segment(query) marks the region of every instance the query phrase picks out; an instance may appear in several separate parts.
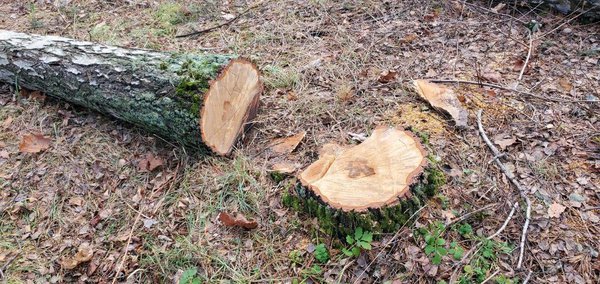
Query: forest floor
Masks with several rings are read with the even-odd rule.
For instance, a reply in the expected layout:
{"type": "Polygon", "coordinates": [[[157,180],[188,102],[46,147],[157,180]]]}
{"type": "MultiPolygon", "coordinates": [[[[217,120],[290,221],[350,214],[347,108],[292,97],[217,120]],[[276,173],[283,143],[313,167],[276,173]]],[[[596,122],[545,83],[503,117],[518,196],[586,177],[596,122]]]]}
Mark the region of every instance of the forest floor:
{"type": "Polygon", "coordinates": [[[506,7],[496,13],[482,3],[462,5],[463,1],[265,1],[241,15],[252,3],[222,1],[82,1],[0,1],[0,28],[30,33],[57,35],[115,45],[173,51],[239,54],[254,61],[264,74],[265,89],[256,123],[231,158],[200,157],[124,123],[50,98],[15,91],[12,86],[0,85],[0,280],[7,283],[137,282],[142,283],[170,283],[184,277],[202,282],[263,283],[334,282],[347,283],[443,283],[452,280],[462,283],[519,283],[529,276],[532,283],[596,283],[600,277],[600,196],[599,185],[600,161],[600,25],[571,21],[575,15],[564,16],[532,10],[506,7]],[[367,135],[380,124],[411,126],[429,135],[429,149],[440,161],[449,181],[415,218],[415,223],[392,234],[376,235],[371,250],[364,250],[359,257],[347,257],[340,251],[349,244],[320,232],[317,221],[281,206],[281,192],[294,182],[291,177],[277,184],[268,173],[273,162],[296,163],[301,170],[316,159],[319,147],[328,142],[355,144],[352,133],[367,135]],[[408,88],[411,78],[481,81],[510,87],[516,84],[534,96],[496,88],[449,83],[470,113],[468,129],[457,130],[450,119],[434,111],[408,88]],[[492,161],[493,156],[477,131],[476,112],[483,109],[483,125],[490,139],[507,155],[500,159],[514,172],[531,200],[531,223],[527,232],[522,269],[517,269],[526,206],[516,189],[492,161]],[[304,142],[290,155],[274,157],[264,150],[272,139],[306,131],[304,142]],[[259,223],[258,229],[247,231],[224,227],[216,220],[219,211],[239,212],[259,223]],[[51,139],[50,149],[38,154],[19,153],[19,142],[27,133],[41,133],[51,139]],[[442,257],[439,266],[425,252],[424,233],[445,241],[442,247],[455,249],[442,257]],[[195,37],[176,38],[175,35],[214,26],[236,16],[238,20],[195,37]],[[149,173],[138,166],[150,153],[164,164],[149,173]],[[520,206],[501,233],[490,241],[486,239],[502,226],[516,201],[520,206]],[[533,18],[542,25],[529,42],[527,25],[533,18]],[[315,258],[315,249],[323,243],[330,259],[315,258]],[[397,72],[395,79],[380,80],[382,72],[397,72]],[[518,76],[527,60],[521,81],[518,76]]]}

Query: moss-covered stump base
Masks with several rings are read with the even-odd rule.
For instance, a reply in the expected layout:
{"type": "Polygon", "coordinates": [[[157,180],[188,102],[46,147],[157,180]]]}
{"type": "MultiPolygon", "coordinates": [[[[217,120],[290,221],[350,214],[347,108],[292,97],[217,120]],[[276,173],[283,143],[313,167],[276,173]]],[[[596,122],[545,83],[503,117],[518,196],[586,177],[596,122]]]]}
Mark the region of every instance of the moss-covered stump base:
{"type": "Polygon", "coordinates": [[[420,139],[415,137],[412,133],[394,128],[377,128],[369,138],[359,145],[347,148],[328,146],[324,147],[319,160],[309,166],[299,177],[299,181],[290,186],[283,194],[284,205],[317,218],[322,231],[342,237],[352,233],[358,227],[377,233],[394,232],[409,221],[414,220],[413,216],[437,190],[446,181],[443,174],[428,157],[421,145],[420,139]]]}

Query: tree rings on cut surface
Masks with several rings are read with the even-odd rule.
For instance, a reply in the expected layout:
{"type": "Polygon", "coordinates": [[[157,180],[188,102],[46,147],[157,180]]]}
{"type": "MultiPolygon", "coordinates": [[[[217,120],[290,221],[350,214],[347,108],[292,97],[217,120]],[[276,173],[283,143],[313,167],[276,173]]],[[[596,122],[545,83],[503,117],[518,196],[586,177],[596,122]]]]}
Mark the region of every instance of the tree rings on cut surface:
{"type": "Polygon", "coordinates": [[[221,155],[229,155],[238,139],[251,120],[255,117],[259,102],[259,97],[263,87],[260,78],[259,72],[255,66],[248,61],[241,59],[234,59],[223,70],[217,79],[212,82],[209,89],[205,94],[204,101],[200,116],[200,126],[202,133],[203,142],[212,150],[221,155]]]}
{"type": "Polygon", "coordinates": [[[396,229],[407,221],[415,211],[422,206],[427,197],[432,195],[444,179],[443,174],[434,169],[420,140],[410,132],[396,128],[378,127],[363,143],[350,147],[343,147],[327,144],[321,152],[320,158],[303,171],[299,176],[300,183],[284,195],[284,203],[288,205],[317,217],[322,228],[329,232],[350,233],[354,228],[359,227],[378,232],[388,232],[396,229]]]}

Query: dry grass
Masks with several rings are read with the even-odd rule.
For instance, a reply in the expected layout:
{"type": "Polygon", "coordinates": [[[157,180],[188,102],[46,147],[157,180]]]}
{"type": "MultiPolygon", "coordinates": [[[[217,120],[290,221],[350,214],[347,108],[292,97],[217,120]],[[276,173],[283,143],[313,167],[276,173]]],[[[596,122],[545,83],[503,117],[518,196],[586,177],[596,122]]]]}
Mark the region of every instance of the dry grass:
{"type": "MultiPolygon", "coordinates": [[[[54,34],[124,46],[195,52],[235,53],[253,60],[261,67],[267,87],[256,125],[232,158],[200,157],[114,120],[51,99],[42,104],[14,96],[9,86],[0,86],[0,149],[11,153],[8,159],[0,158],[0,267],[12,259],[2,270],[7,283],[36,282],[112,281],[136,215],[141,211],[141,221],[134,229],[124,267],[116,279],[143,283],[172,281],[177,273],[195,266],[205,282],[290,282],[295,278],[326,282],[352,282],[361,270],[361,260],[350,265],[342,277],[337,276],[348,262],[339,251],[340,243],[319,232],[316,222],[282,207],[279,193],[293,182],[274,183],[267,170],[271,160],[262,150],[272,138],[307,130],[307,137],[294,154],[285,158],[306,166],[315,159],[320,146],[327,142],[350,143],[347,132],[368,133],[378,124],[401,124],[429,134],[430,147],[453,176],[418,220],[417,225],[445,219],[450,211],[457,216],[496,201],[502,206],[496,211],[470,221],[475,230],[485,234],[496,231],[511,207],[502,201],[517,199],[514,191],[490,161],[492,157],[473,128],[459,133],[448,119],[432,111],[401,84],[407,79],[427,77],[473,79],[487,68],[499,71],[506,86],[519,76],[512,65],[528,51],[514,39],[523,40],[524,28],[507,24],[507,19],[455,7],[454,2],[436,1],[425,3],[370,1],[267,1],[232,24],[195,38],[176,39],[174,35],[223,22],[222,13],[239,13],[250,4],[237,1],[224,3],[172,1],[97,1],[85,0],[61,6],[35,3],[0,3],[0,28],[33,33],[54,34]],[[259,229],[246,232],[221,227],[215,219],[219,210],[238,211],[259,221],[259,229]],[[35,131],[53,138],[50,150],[33,156],[17,152],[21,135],[35,131]],[[334,256],[320,276],[305,277],[314,260],[306,247],[323,241],[334,256]],[[73,270],[61,269],[60,259],[72,256],[83,241],[95,247],[92,261],[73,270]],[[135,165],[150,151],[167,163],[154,173],[140,172],[135,165]],[[397,70],[399,80],[385,84],[377,81],[381,71],[397,70]],[[291,263],[289,253],[298,250],[304,260],[298,264],[291,263]],[[10,116],[12,123],[1,126],[10,116]]],[[[559,104],[471,86],[459,86],[471,113],[482,107],[489,136],[504,133],[518,137],[518,142],[506,150],[524,184],[532,189],[534,225],[530,234],[525,266],[533,271],[536,282],[555,277],[557,282],[598,277],[591,251],[600,245],[598,222],[571,206],[564,217],[567,223],[545,217],[549,201],[568,204],[569,193],[576,192],[587,197],[586,206],[598,206],[598,166],[592,145],[599,126],[597,104],[559,104]],[[526,160],[553,144],[558,144],[557,151],[540,159],[526,160]],[[562,249],[567,238],[582,246],[580,251],[562,249]],[[559,249],[550,252],[537,246],[543,238],[559,249]],[[574,266],[560,267],[560,259],[568,257],[574,266]]],[[[565,25],[575,32],[551,34],[537,48],[523,84],[542,95],[581,100],[587,95],[599,96],[600,73],[593,57],[579,57],[578,52],[592,49],[600,41],[598,26],[565,25]],[[555,82],[560,78],[570,78],[574,90],[566,93],[555,82]]],[[[422,246],[422,241],[406,236],[387,247],[374,242],[374,250],[365,255],[368,263],[383,249],[382,256],[367,270],[365,282],[401,279],[405,282],[431,282],[448,279],[456,262],[447,259],[434,274],[424,254],[415,255],[405,248],[422,246]]],[[[519,213],[503,234],[503,240],[517,245],[523,216],[519,213]]],[[[510,267],[517,261],[515,253],[500,260],[510,267]]],[[[520,272],[512,273],[496,262],[503,275],[525,276],[520,272]]],[[[548,16],[548,30],[559,21],[548,16]]],[[[450,231],[447,238],[459,238],[450,231]]],[[[379,236],[384,243],[390,236],[379,236]]]]}

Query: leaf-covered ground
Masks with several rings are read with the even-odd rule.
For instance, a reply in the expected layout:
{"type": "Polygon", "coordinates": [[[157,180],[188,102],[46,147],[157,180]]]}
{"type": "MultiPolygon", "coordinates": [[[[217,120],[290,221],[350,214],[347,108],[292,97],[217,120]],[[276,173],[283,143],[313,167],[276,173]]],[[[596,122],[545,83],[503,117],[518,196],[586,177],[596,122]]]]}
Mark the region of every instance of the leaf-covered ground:
{"type": "Polygon", "coordinates": [[[31,33],[52,34],[122,46],[193,52],[235,53],[255,61],[264,74],[266,86],[256,123],[232,158],[202,157],[107,117],[7,85],[0,86],[0,280],[9,283],[134,282],[144,283],[186,281],[248,283],[252,282],[439,283],[454,281],[465,283],[517,283],[529,276],[532,283],[597,283],[600,276],[600,193],[599,189],[600,149],[600,59],[600,25],[523,7],[507,7],[493,12],[487,2],[463,5],[463,1],[265,1],[227,25],[197,37],[175,38],[176,34],[208,28],[235,17],[255,3],[235,1],[3,1],[0,5],[0,28],[31,33]],[[430,150],[436,154],[449,181],[421,212],[414,224],[394,233],[366,238],[362,233],[343,240],[320,233],[317,221],[284,208],[279,195],[294,179],[275,182],[268,171],[275,163],[297,164],[301,169],[317,158],[319,147],[328,142],[352,144],[380,124],[411,126],[429,135],[430,150]],[[482,81],[512,88],[515,83],[534,96],[501,89],[450,83],[469,113],[469,126],[461,132],[408,89],[409,78],[482,81]],[[475,113],[483,109],[483,124],[489,137],[507,155],[500,158],[525,187],[532,205],[522,270],[516,270],[525,209],[519,194],[492,161],[494,157],[477,132],[475,113]],[[292,154],[274,154],[266,148],[271,140],[303,132],[307,134],[292,154]],[[258,228],[248,231],[225,226],[217,220],[220,211],[237,212],[258,223],[258,228]],[[517,80],[531,48],[526,24],[534,18],[542,25],[533,34],[531,54],[521,80],[517,80]],[[502,226],[516,201],[521,205],[499,236],[485,240],[502,226]],[[18,151],[25,136],[30,141],[18,151]]]}

